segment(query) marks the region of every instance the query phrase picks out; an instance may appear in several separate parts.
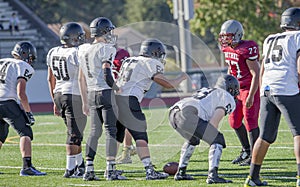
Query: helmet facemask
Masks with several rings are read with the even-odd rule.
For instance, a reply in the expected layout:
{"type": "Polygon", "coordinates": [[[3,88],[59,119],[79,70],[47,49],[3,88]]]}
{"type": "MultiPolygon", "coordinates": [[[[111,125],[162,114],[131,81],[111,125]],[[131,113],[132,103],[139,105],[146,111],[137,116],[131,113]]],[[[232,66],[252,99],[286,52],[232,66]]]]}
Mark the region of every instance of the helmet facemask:
{"type": "Polygon", "coordinates": [[[102,36],[104,39],[106,43],[107,41],[107,43],[115,45],[117,40],[117,35],[114,35],[112,30],[108,32],[102,36]]]}

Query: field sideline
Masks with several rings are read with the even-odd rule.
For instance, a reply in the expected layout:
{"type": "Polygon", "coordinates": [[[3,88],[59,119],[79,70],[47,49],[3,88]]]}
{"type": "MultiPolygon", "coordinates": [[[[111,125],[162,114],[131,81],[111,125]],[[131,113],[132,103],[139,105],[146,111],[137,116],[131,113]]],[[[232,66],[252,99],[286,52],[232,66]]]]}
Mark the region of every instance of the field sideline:
{"type": "MultiPolygon", "coordinates": [[[[33,163],[37,168],[47,172],[48,175],[44,177],[20,177],[19,174],[22,164],[18,144],[19,138],[15,132],[10,128],[9,138],[0,151],[0,172],[5,173],[0,175],[0,186],[86,186],[243,186],[243,183],[249,171],[249,166],[243,167],[231,164],[231,160],[239,154],[241,147],[237,138],[234,132],[229,126],[226,119],[222,120],[221,130],[225,136],[227,147],[223,152],[219,171],[220,175],[228,179],[233,180],[233,184],[213,185],[206,185],[205,180],[207,176],[208,162],[208,145],[203,142],[198,146],[192,158],[188,167],[188,172],[194,176],[196,180],[192,181],[175,181],[171,175],[167,180],[155,181],[146,181],[144,169],[137,156],[132,156],[133,164],[117,165],[118,169],[124,170],[124,175],[130,180],[124,181],[104,181],[103,174],[105,168],[104,151],[104,132],[100,139],[95,162],[95,166],[96,174],[100,177],[101,181],[91,181],[87,182],[80,179],[66,179],[62,177],[65,169],[65,136],[66,129],[61,118],[53,116],[52,114],[42,114],[40,115],[35,115],[36,123],[33,127],[34,134],[33,147],[33,163]]],[[[296,166],[293,151],[293,141],[292,136],[284,120],[283,120],[280,126],[280,130],[276,142],[270,147],[262,168],[262,177],[267,180],[270,186],[295,186],[296,166]]],[[[157,170],[161,171],[164,164],[170,161],[178,161],[181,147],[184,140],[169,126],[167,118],[167,109],[153,109],[144,111],[147,117],[150,148],[153,163],[156,165],[157,170]]],[[[84,144],[89,131],[89,126],[88,124],[85,133],[84,144]]],[[[84,145],[82,150],[85,151],[84,145]]]]}

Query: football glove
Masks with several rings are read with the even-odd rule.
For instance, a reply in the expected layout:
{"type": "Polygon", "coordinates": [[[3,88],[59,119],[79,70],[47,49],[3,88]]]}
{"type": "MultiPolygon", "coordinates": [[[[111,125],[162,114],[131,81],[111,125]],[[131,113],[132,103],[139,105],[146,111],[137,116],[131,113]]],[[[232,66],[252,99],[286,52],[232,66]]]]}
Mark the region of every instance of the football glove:
{"type": "Polygon", "coordinates": [[[26,112],[27,119],[28,119],[26,124],[29,126],[30,126],[34,125],[35,121],[34,117],[32,113],[33,112],[26,112]]]}

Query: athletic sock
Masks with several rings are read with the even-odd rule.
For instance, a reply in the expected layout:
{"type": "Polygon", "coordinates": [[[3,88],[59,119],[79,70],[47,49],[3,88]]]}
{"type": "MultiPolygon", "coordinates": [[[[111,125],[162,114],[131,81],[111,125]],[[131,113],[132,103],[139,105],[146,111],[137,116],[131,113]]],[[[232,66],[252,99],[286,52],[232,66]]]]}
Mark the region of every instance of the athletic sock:
{"type": "Polygon", "coordinates": [[[31,157],[23,157],[23,169],[27,168],[32,166],[31,157]]]}
{"type": "Polygon", "coordinates": [[[76,164],[76,156],[74,155],[67,155],[66,168],[68,170],[73,170],[75,168],[76,164]]]}

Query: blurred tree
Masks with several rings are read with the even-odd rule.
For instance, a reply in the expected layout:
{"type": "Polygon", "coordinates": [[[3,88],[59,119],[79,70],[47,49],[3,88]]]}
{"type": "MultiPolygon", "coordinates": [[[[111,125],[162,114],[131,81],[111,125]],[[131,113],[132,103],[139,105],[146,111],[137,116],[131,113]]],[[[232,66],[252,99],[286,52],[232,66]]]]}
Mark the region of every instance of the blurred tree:
{"type": "Polygon", "coordinates": [[[100,0],[102,1],[96,0],[51,0],[20,0],[41,18],[44,22],[49,23],[62,23],[70,21],[80,21],[84,22],[88,24],[96,17],[104,16],[110,19],[117,26],[127,25],[125,24],[132,23],[142,21],[160,21],[169,22],[173,20],[170,11],[170,9],[166,3],[167,0],[154,0],[150,1],[142,0],[100,0]]]}
{"type": "MultiPolygon", "coordinates": [[[[287,7],[292,6],[293,1],[269,0],[243,0],[245,1],[237,0],[194,0],[194,18],[190,22],[190,28],[193,33],[201,37],[210,48],[218,48],[218,43],[217,41],[221,26],[226,20],[233,19],[237,20],[242,23],[244,30],[244,35],[243,39],[253,40],[257,42],[260,47],[262,47],[262,44],[267,35],[281,31],[280,26],[280,18],[281,14],[287,7]]],[[[173,7],[172,0],[168,0],[167,2],[171,9],[173,14],[173,7]]]]}

